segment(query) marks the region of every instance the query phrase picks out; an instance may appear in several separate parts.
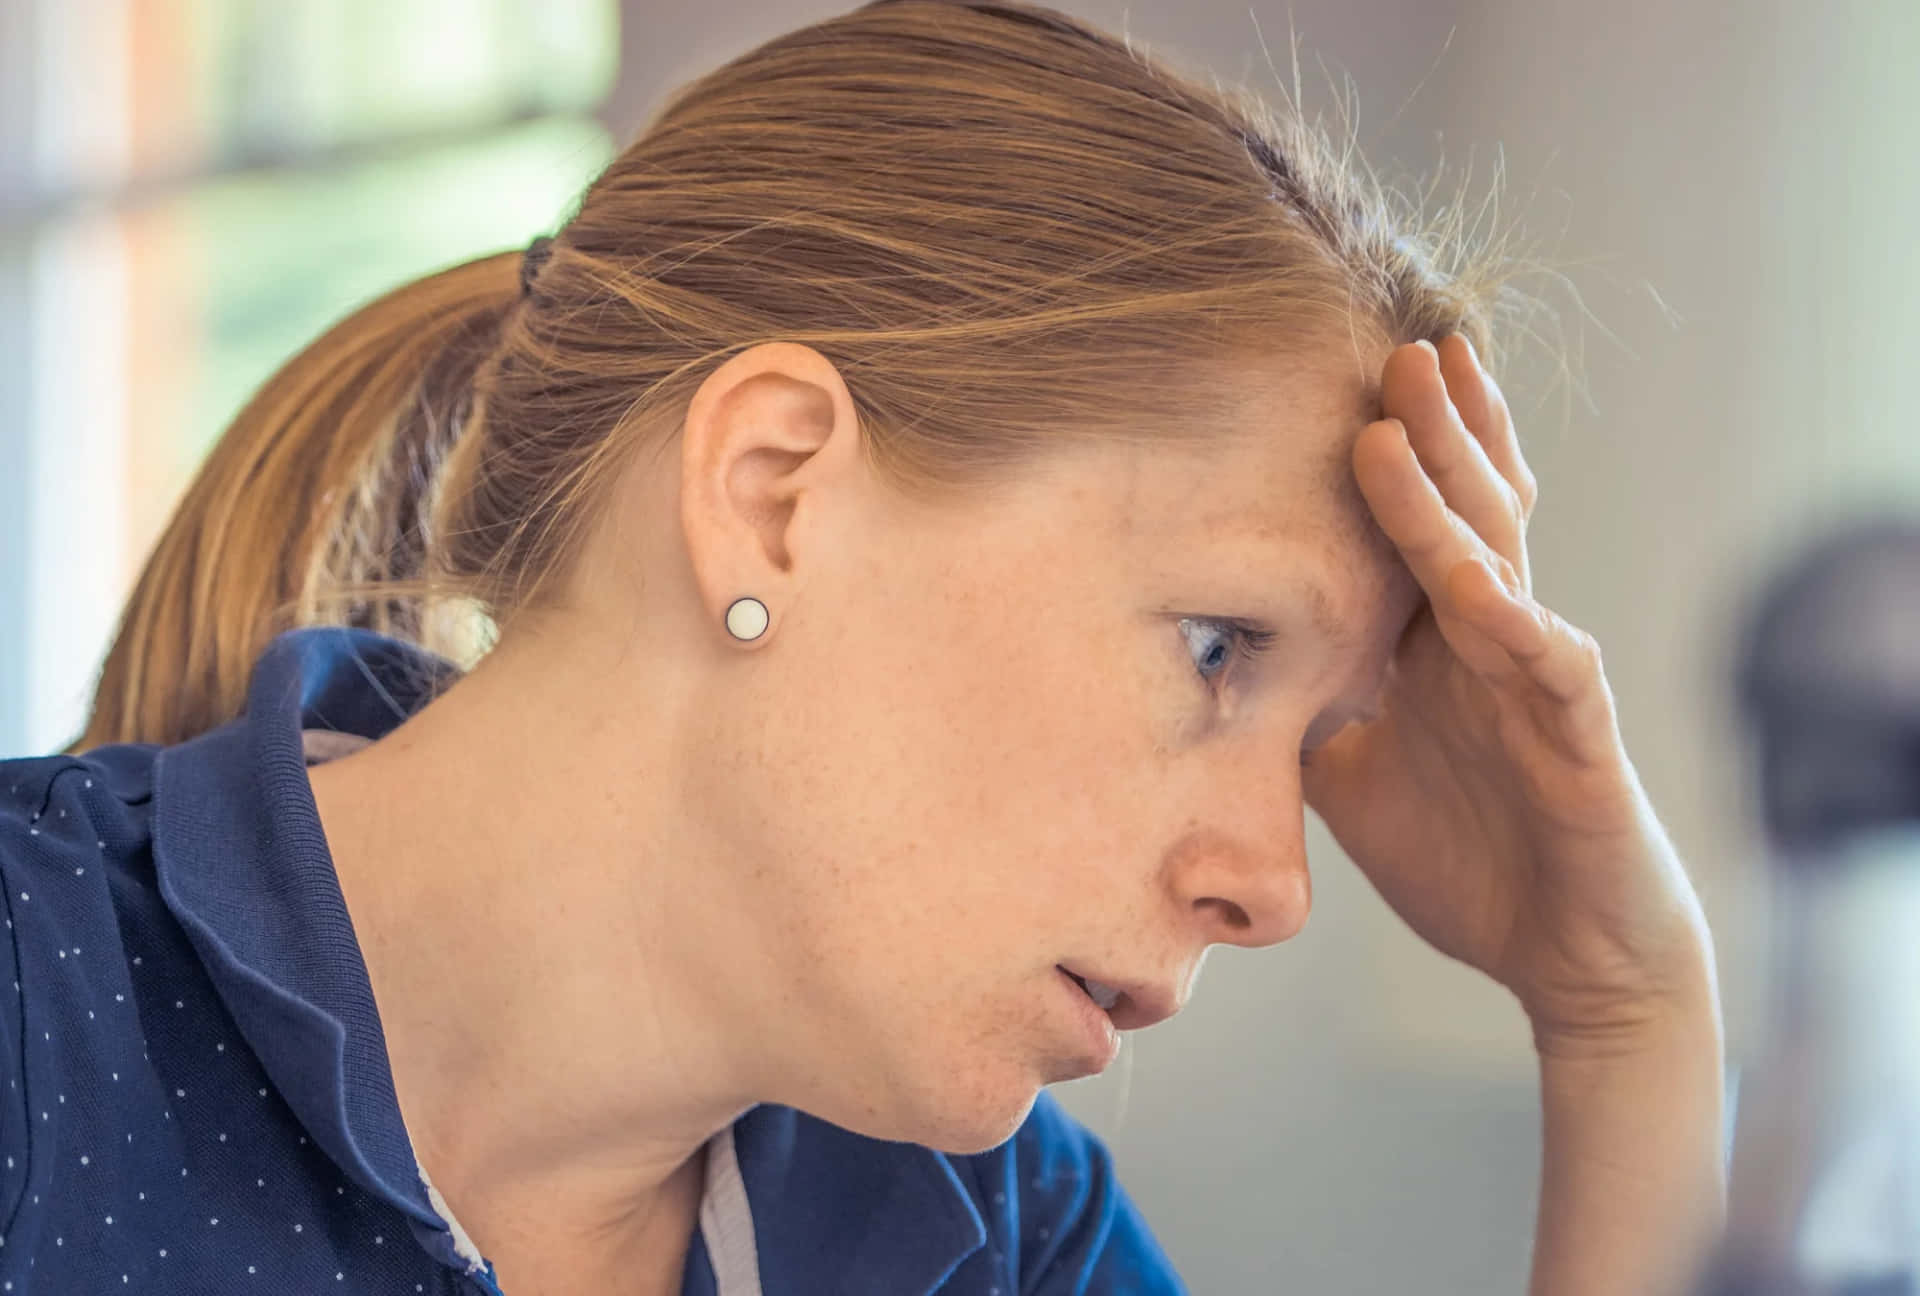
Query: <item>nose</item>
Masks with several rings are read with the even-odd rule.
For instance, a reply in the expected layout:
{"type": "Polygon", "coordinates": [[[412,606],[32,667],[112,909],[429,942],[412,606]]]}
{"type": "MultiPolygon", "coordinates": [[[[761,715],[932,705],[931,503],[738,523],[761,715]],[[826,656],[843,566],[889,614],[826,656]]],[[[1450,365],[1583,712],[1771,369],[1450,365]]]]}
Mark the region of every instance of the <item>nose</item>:
{"type": "Polygon", "coordinates": [[[1235,810],[1193,821],[1172,847],[1167,874],[1177,903],[1190,920],[1201,944],[1221,943],[1256,948],[1283,942],[1303,929],[1311,908],[1311,880],[1306,858],[1304,816],[1297,776],[1283,771],[1258,790],[1249,787],[1235,810]]]}

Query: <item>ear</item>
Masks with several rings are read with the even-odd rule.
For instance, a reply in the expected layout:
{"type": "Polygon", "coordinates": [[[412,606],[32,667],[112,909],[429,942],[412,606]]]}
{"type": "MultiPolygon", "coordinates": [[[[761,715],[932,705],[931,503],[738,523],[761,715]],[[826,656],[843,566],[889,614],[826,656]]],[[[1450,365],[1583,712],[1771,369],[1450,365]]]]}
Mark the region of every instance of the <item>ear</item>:
{"type": "Polygon", "coordinates": [[[765,642],[779,624],[794,587],[800,522],[811,522],[822,504],[842,495],[861,471],[857,415],[848,389],[835,366],[815,349],[791,342],[758,344],[729,358],[702,383],[689,405],[681,436],[680,515],[696,585],[714,627],[723,627],[729,605],[747,595],[766,605],[771,625],[754,643],[765,642]]]}

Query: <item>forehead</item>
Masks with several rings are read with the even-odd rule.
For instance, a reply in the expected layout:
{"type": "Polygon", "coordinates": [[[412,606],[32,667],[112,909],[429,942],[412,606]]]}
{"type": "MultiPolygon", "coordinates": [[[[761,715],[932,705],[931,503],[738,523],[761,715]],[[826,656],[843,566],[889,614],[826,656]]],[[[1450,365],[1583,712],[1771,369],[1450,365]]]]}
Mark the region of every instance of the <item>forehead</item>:
{"type": "Polygon", "coordinates": [[[1340,640],[1367,639],[1387,621],[1402,625],[1421,596],[1397,550],[1374,521],[1351,469],[1351,449],[1362,427],[1380,415],[1379,368],[1385,356],[1333,350],[1312,358],[1256,359],[1224,365],[1207,425],[1188,440],[1163,439],[1126,447],[1117,454],[1109,520],[1116,541],[1142,555],[1197,555],[1283,578],[1340,640]]]}
{"type": "Polygon", "coordinates": [[[1251,540],[1317,542],[1329,547],[1354,549],[1376,561],[1395,559],[1392,546],[1373,521],[1351,468],[1351,452],[1362,427],[1380,416],[1379,358],[1332,352],[1310,358],[1260,359],[1223,363],[1204,424],[1185,438],[1158,439],[1132,446],[1123,474],[1126,497],[1119,521],[1129,528],[1165,533],[1169,528],[1251,540]]]}

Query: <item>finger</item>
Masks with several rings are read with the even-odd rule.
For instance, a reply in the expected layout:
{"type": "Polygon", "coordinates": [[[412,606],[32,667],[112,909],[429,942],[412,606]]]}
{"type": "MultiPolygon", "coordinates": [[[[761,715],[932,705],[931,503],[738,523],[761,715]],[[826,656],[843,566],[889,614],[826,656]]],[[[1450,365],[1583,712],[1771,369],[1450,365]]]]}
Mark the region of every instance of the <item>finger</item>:
{"type": "Polygon", "coordinates": [[[1522,507],[1522,522],[1530,517],[1538,496],[1537,482],[1521,452],[1508,405],[1497,384],[1481,364],[1468,337],[1457,332],[1442,339],[1437,348],[1441,366],[1452,401],[1466,425],[1503,478],[1513,487],[1522,507]]]}
{"type": "Polygon", "coordinates": [[[1400,349],[1390,356],[1383,373],[1382,406],[1386,413],[1404,422],[1417,457],[1450,508],[1514,566],[1526,587],[1529,577],[1524,544],[1524,514],[1517,492],[1499,472],[1450,399],[1434,346],[1424,341],[1400,349]]]}
{"type": "Polygon", "coordinates": [[[1390,417],[1367,425],[1355,443],[1353,461],[1357,481],[1377,523],[1397,547],[1430,602],[1443,636],[1472,670],[1499,670],[1502,649],[1476,630],[1457,610],[1447,577],[1461,562],[1477,557],[1516,582],[1519,574],[1450,508],[1412,450],[1404,424],[1390,417]]]}
{"type": "Polygon", "coordinates": [[[1567,723],[1562,727],[1583,753],[1601,759],[1616,746],[1616,716],[1597,641],[1525,593],[1508,586],[1482,561],[1463,562],[1452,577],[1455,604],[1488,638],[1504,649],[1511,667],[1480,672],[1489,682],[1510,687],[1523,681],[1535,687],[1564,710],[1567,723]]]}

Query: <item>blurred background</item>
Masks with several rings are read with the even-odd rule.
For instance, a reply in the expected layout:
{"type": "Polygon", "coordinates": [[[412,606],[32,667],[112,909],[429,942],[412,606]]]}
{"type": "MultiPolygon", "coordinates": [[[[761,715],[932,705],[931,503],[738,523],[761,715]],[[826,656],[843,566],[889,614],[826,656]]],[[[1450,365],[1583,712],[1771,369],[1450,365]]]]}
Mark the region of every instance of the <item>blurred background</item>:
{"type": "MultiPolygon", "coordinates": [[[[1761,578],[1812,537],[1852,518],[1920,512],[1920,8],[1911,0],[1719,0],[1290,0],[1068,0],[1062,5],[1192,65],[1278,92],[1298,32],[1309,110],[1332,112],[1347,93],[1365,154],[1384,172],[1501,193],[1491,218],[1521,226],[1563,278],[1538,290],[1554,308],[1503,378],[1543,492],[1532,530],[1538,593],[1602,642],[1629,749],[1703,893],[1719,946],[1733,1062],[1752,1047],[1768,887],[1729,680],[1736,620],[1761,578]]],[[[771,35],[846,7],[796,0],[0,0],[0,756],[54,750],[74,735],[121,598],[197,461],[255,384],[334,317],[400,280],[549,231],[666,89],[771,35]]],[[[1486,1292],[1524,1289],[1539,1151],[1533,1060],[1523,1019],[1509,997],[1407,935],[1315,824],[1316,913],[1304,934],[1277,950],[1214,950],[1189,1011],[1133,1041],[1111,1073],[1057,1091],[1113,1148],[1127,1184],[1196,1292],[1486,1292]]]]}

